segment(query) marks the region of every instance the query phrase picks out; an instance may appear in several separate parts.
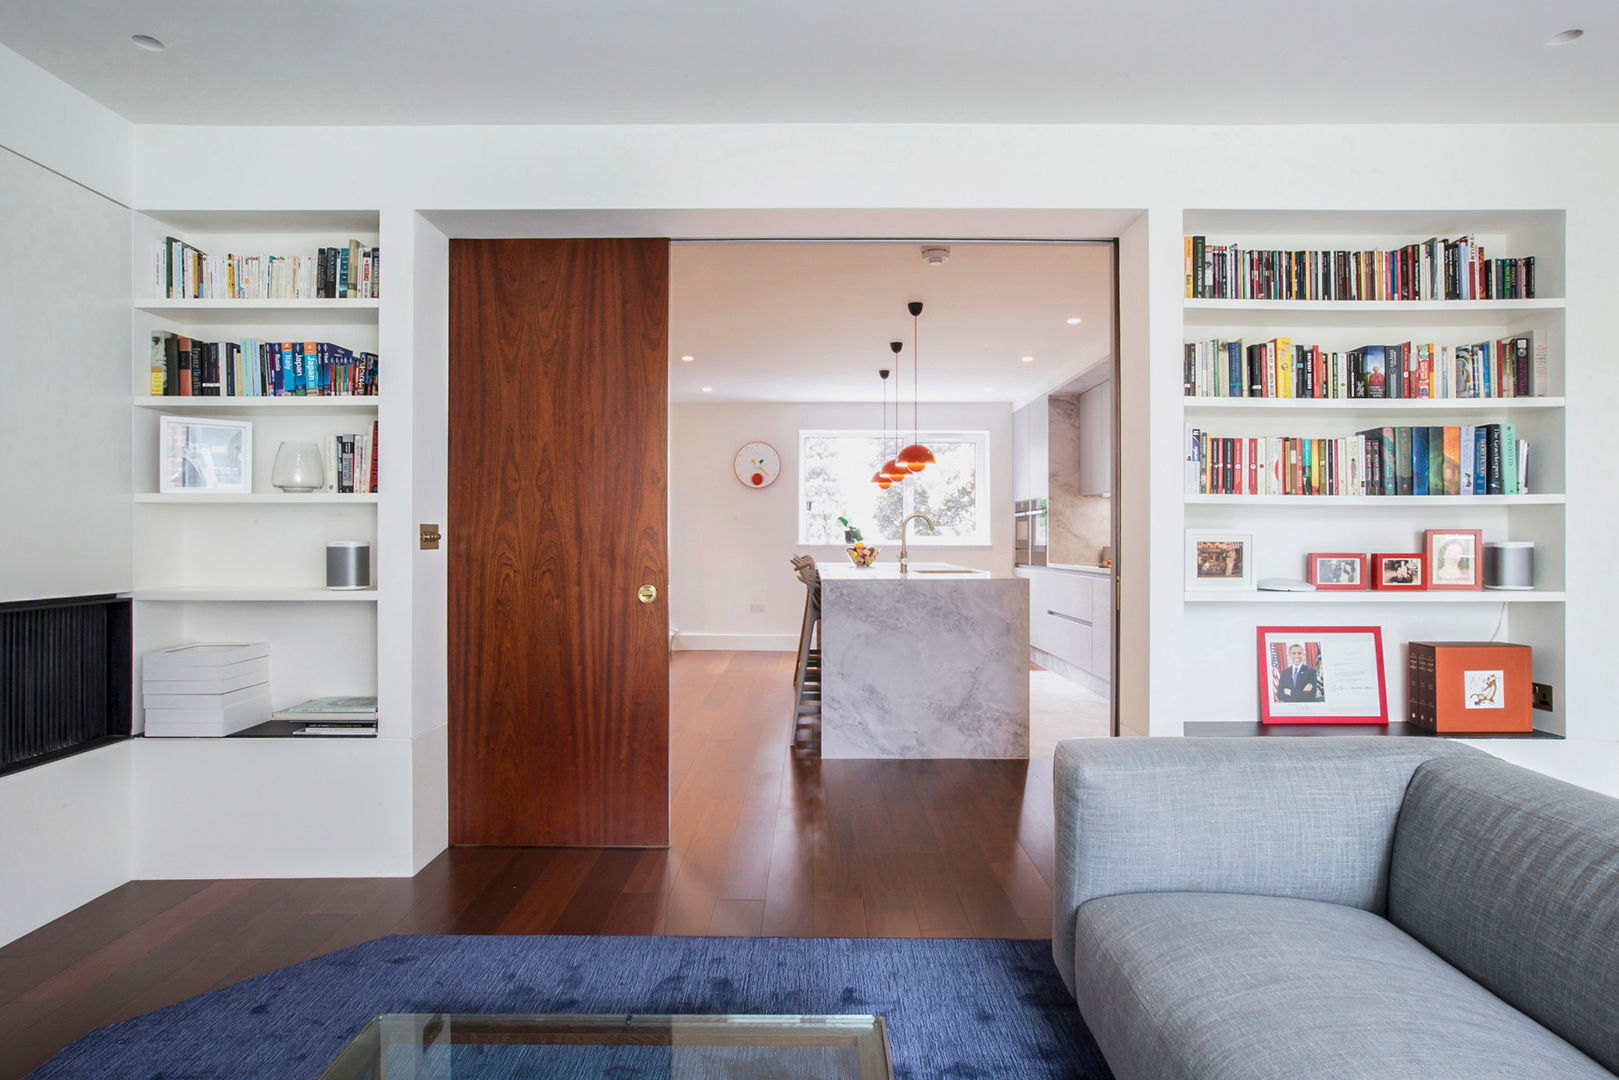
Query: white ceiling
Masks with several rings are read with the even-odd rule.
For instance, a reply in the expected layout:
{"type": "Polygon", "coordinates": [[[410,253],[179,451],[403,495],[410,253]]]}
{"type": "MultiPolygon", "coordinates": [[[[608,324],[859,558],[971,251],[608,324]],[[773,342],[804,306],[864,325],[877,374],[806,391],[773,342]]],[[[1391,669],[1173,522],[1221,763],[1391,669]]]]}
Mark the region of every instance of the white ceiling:
{"type": "Polygon", "coordinates": [[[920,243],[906,242],[674,243],[670,258],[670,392],[673,401],[869,402],[875,428],[883,389],[877,370],[891,367],[890,401],[898,384],[907,402],[912,398],[913,323],[905,305],[919,299],[926,305],[917,326],[920,343],[920,395],[923,402],[1014,401],[1051,389],[1111,358],[1113,285],[1111,244],[1070,243],[949,243],[951,258],[939,267],[923,263],[920,243]],[[898,366],[887,343],[905,342],[898,366]]]}
{"type": "Polygon", "coordinates": [[[802,5],[738,0],[291,0],[251,3],[211,0],[8,0],[0,6],[0,41],[133,121],[154,123],[335,124],[858,122],[1062,122],[1181,123],[1619,121],[1619,5],[1610,0],[1361,0],[1333,3],[1287,0],[1080,2],[1073,0],[826,0],[802,5]],[[148,33],[168,43],[163,54],[138,50],[129,36],[148,33]],[[1578,43],[1548,48],[1551,36],[1573,26],[1587,31],[1578,43]]]}

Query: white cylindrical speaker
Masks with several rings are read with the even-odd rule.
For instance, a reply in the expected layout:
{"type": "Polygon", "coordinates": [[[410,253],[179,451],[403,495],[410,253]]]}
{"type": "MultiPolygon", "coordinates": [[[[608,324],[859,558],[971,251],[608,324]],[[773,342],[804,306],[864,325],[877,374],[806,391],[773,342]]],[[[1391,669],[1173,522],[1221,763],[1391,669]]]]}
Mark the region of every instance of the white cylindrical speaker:
{"type": "Polygon", "coordinates": [[[363,589],[371,587],[370,545],[369,541],[353,540],[341,540],[328,543],[326,550],[326,581],[328,589],[363,589]]]}
{"type": "Polygon", "coordinates": [[[1484,546],[1484,584],[1486,588],[1509,590],[1529,590],[1533,588],[1533,567],[1534,543],[1526,541],[1508,541],[1504,542],[1487,542],[1484,546]]]}

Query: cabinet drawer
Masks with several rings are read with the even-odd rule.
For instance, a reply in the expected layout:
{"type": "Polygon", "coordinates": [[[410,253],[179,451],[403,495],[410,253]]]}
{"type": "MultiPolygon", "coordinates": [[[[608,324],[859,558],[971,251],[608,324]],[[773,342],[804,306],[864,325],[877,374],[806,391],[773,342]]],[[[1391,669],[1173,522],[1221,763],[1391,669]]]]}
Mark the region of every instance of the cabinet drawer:
{"type": "Polygon", "coordinates": [[[1059,572],[1047,572],[1050,582],[1040,591],[1047,610],[1088,622],[1093,622],[1095,580],[1086,574],[1059,572]]]}
{"type": "Polygon", "coordinates": [[[1052,644],[1045,651],[1083,670],[1091,671],[1093,644],[1093,628],[1073,618],[1047,612],[1045,616],[1052,644]]]}

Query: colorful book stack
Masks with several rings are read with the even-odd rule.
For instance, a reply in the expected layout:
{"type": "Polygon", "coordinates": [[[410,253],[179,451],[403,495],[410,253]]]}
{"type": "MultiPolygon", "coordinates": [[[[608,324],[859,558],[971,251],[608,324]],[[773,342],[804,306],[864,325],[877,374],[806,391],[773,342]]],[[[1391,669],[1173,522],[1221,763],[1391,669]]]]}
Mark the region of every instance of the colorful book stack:
{"type": "Polygon", "coordinates": [[[301,724],[294,734],[302,735],[375,736],[377,726],[377,700],[375,696],[336,696],[313,699],[275,712],[272,718],[301,724]]]}
{"type": "Polygon", "coordinates": [[[266,342],[255,339],[209,342],[161,331],[151,334],[150,391],[152,396],[219,396],[240,397],[289,396],[374,396],[378,393],[377,376],[378,359],[375,353],[359,352],[327,342],[266,342]]]}
{"type": "Polygon", "coordinates": [[[1289,250],[1245,248],[1236,244],[1208,244],[1206,236],[1184,236],[1185,296],[1191,298],[1292,300],[1391,301],[1523,299],[1535,298],[1535,257],[1489,259],[1475,237],[1466,235],[1456,240],[1434,238],[1388,250],[1289,250]]]}
{"type": "Polygon", "coordinates": [[[269,643],[195,643],[144,653],[142,671],[146,737],[223,737],[267,721],[270,716],[269,669],[269,643]]]}
{"type": "Polygon", "coordinates": [[[1513,495],[1528,493],[1529,443],[1517,439],[1513,423],[1471,426],[1391,426],[1374,428],[1341,438],[1219,436],[1189,425],[1186,429],[1186,490],[1188,494],[1251,495],[1368,495],[1372,496],[1513,495]]]}
{"type": "Polygon", "coordinates": [[[1542,397],[1547,389],[1546,334],[1537,328],[1506,339],[1461,345],[1406,342],[1394,345],[1368,345],[1338,353],[1282,337],[1261,343],[1219,339],[1184,344],[1183,392],[1187,397],[1313,399],[1454,399],[1542,397]]]}
{"type": "Polygon", "coordinates": [[[154,266],[155,296],[170,299],[367,299],[380,297],[380,249],[352,239],[345,247],[321,247],[314,255],[209,255],[171,235],[156,243],[154,266]]]}
{"type": "Polygon", "coordinates": [[[366,432],[335,435],[323,444],[328,492],[345,494],[377,492],[379,476],[378,453],[378,425],[373,421],[366,432]]]}

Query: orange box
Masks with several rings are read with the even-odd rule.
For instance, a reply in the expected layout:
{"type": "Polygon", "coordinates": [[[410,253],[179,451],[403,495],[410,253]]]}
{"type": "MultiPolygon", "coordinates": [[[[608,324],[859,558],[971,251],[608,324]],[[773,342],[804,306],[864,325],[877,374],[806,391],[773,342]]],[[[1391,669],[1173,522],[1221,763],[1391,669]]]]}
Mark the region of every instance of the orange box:
{"type": "Polygon", "coordinates": [[[1528,645],[1494,642],[1409,642],[1408,651],[1407,713],[1411,723],[1440,734],[1528,733],[1532,731],[1532,650],[1528,645]]]}

